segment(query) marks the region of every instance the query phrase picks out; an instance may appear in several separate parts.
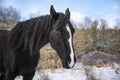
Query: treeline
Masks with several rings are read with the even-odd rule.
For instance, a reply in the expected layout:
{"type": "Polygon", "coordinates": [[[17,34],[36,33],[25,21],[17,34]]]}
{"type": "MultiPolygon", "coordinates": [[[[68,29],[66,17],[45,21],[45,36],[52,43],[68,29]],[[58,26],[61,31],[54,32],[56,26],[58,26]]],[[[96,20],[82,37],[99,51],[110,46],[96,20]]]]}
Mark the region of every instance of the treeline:
{"type": "Polygon", "coordinates": [[[112,54],[116,53],[120,53],[120,25],[118,24],[115,25],[113,29],[108,28],[107,21],[103,20],[101,22],[100,28],[96,28],[98,27],[98,22],[96,21],[93,22],[90,29],[87,31],[90,31],[89,43],[91,48],[93,49],[91,50],[95,50],[104,52],[109,53],[114,53],[112,54]]]}
{"type": "Polygon", "coordinates": [[[108,53],[114,54],[116,53],[120,53],[120,19],[115,20],[117,21],[115,26],[113,27],[115,28],[109,28],[108,25],[107,21],[102,19],[101,19],[100,23],[98,20],[90,21],[90,18],[89,21],[87,19],[87,23],[86,23],[83,25],[81,26],[87,26],[85,27],[80,28],[78,29],[79,28],[76,29],[75,40],[74,38],[75,42],[74,41],[76,52],[79,54],[83,53],[83,54],[85,53],[97,51],[108,53]]]}

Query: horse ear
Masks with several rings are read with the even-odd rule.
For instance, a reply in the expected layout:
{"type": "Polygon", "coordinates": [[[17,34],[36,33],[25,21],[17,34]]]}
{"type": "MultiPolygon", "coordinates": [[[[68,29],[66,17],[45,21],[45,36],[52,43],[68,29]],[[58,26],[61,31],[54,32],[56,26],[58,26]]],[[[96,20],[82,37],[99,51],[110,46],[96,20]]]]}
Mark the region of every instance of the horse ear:
{"type": "Polygon", "coordinates": [[[68,7],[65,12],[66,17],[69,19],[70,19],[70,12],[68,7]]]}
{"type": "Polygon", "coordinates": [[[57,18],[57,14],[53,6],[54,5],[51,5],[50,10],[50,14],[53,18],[54,19],[56,20],[57,18]]]}

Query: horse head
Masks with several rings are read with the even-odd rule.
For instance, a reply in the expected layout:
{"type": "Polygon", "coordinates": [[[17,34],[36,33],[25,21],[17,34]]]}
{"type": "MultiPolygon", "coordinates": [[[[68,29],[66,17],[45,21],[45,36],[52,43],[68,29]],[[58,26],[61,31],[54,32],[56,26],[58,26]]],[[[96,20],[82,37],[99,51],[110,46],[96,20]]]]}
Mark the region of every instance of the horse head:
{"type": "Polygon", "coordinates": [[[63,67],[69,69],[67,68],[71,68],[75,65],[76,61],[75,53],[73,43],[73,35],[75,31],[70,21],[70,12],[68,8],[66,9],[65,14],[57,12],[55,10],[53,6],[51,6],[50,9],[50,15],[51,15],[53,20],[52,29],[49,36],[49,41],[53,49],[55,49],[62,62],[63,67]]]}

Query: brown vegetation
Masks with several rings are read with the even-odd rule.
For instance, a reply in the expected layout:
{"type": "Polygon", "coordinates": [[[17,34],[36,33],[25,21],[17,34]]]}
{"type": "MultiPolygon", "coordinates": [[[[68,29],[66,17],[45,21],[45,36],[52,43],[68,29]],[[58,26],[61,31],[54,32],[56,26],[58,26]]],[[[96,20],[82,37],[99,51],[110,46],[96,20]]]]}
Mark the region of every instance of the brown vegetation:
{"type": "Polygon", "coordinates": [[[52,68],[53,69],[62,67],[61,66],[61,62],[57,54],[50,46],[50,44],[47,44],[47,45],[43,47],[40,51],[40,60],[38,65],[38,69],[42,69],[40,68],[45,69],[52,68]]]}

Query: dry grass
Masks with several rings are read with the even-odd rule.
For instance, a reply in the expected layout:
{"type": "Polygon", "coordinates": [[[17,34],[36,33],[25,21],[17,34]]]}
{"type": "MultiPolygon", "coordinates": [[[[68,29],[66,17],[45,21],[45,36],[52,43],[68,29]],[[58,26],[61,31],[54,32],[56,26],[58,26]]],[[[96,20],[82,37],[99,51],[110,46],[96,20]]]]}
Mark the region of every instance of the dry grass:
{"type": "Polygon", "coordinates": [[[38,69],[42,69],[40,68],[45,69],[53,68],[51,69],[53,69],[62,67],[61,66],[61,62],[56,52],[55,53],[55,49],[54,51],[50,46],[50,44],[47,44],[47,45],[43,47],[40,51],[40,60],[38,65],[38,69]]]}
{"type": "Polygon", "coordinates": [[[74,35],[74,44],[76,55],[79,56],[87,52],[90,47],[88,43],[88,41],[89,35],[88,35],[90,32],[84,29],[76,29],[76,31],[74,35]]]}

